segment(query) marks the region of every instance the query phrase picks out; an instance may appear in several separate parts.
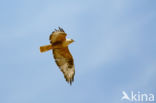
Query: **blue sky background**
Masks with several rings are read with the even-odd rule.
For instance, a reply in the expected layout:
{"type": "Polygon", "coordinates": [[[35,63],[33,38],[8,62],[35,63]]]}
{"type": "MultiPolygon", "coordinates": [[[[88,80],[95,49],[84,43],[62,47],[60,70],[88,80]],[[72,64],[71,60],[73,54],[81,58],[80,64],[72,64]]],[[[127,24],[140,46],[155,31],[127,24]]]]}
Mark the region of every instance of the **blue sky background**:
{"type": "Polygon", "coordinates": [[[129,93],[132,91],[144,93],[152,93],[156,95],[156,5],[156,0],[85,0],[87,1],[81,0],[77,1],[69,0],[64,1],[58,0],[4,0],[0,0],[0,77],[0,103],[121,103],[122,92],[123,90],[129,93]],[[66,33],[69,33],[68,38],[73,38],[76,42],[70,45],[70,50],[75,60],[76,73],[74,82],[72,86],[67,84],[62,74],[56,65],[53,58],[51,51],[41,54],[38,48],[43,45],[49,44],[49,34],[59,26],[63,27],[66,33]]]}

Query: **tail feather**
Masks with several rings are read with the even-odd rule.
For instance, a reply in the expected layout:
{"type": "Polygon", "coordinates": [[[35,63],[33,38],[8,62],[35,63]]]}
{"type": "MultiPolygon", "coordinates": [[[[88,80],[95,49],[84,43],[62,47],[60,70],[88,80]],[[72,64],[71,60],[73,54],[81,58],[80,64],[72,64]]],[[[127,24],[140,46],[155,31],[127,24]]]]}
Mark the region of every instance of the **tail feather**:
{"type": "Polygon", "coordinates": [[[44,46],[40,46],[40,50],[41,54],[43,52],[49,51],[48,50],[52,49],[52,45],[46,45],[44,46]]]}

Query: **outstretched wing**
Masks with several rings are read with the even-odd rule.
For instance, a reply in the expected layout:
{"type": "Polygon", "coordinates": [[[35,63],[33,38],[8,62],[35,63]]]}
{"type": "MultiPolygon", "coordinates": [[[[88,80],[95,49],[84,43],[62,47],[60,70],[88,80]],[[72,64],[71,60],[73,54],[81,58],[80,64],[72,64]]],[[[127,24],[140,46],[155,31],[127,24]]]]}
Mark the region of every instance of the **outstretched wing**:
{"type": "Polygon", "coordinates": [[[58,27],[60,28],[57,30],[55,29],[54,33],[53,31],[49,38],[50,42],[53,43],[57,42],[61,42],[65,40],[66,40],[66,35],[67,35],[62,28],[58,27]]]}
{"type": "Polygon", "coordinates": [[[53,49],[53,55],[56,63],[60,69],[63,73],[65,78],[68,83],[72,84],[72,83],[74,80],[75,70],[73,58],[68,48],[68,47],[65,48],[53,49]]]}

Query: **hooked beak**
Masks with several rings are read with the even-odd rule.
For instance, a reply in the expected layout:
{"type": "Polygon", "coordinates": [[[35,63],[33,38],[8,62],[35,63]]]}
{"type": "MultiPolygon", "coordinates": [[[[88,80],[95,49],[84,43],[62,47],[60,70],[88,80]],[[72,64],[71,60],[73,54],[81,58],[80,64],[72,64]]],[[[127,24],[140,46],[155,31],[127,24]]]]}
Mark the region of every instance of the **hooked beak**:
{"type": "Polygon", "coordinates": [[[72,39],[71,40],[72,42],[76,42],[72,39]]]}

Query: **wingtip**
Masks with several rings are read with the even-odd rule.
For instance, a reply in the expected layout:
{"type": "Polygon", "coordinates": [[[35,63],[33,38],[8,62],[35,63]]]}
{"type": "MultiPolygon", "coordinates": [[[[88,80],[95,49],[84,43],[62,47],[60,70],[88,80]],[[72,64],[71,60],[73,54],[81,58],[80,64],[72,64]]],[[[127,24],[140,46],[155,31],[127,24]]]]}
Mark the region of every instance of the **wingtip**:
{"type": "Polygon", "coordinates": [[[59,31],[64,32],[63,27],[62,29],[59,25],[58,29],[59,27],[59,31]]]}
{"type": "Polygon", "coordinates": [[[70,85],[71,86],[72,86],[72,82],[74,81],[67,81],[70,85]]]}
{"type": "Polygon", "coordinates": [[[74,81],[73,79],[67,80],[66,78],[66,82],[70,84],[70,87],[74,81]]]}

